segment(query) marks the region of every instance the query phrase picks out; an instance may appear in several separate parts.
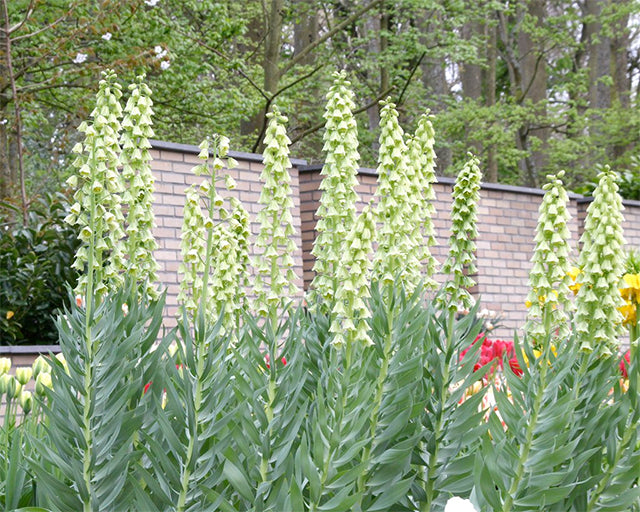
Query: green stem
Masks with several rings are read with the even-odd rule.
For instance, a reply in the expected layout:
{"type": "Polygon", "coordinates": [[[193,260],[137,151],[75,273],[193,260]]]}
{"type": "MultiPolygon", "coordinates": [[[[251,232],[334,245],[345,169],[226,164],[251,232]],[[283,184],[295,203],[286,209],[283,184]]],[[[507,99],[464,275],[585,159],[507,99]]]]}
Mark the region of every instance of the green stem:
{"type": "Polygon", "coordinates": [[[384,341],[383,356],[379,373],[376,385],[376,392],[374,400],[374,406],[370,418],[370,431],[369,436],[370,440],[364,449],[362,458],[364,470],[357,479],[357,486],[359,497],[359,502],[361,505],[364,494],[366,481],[369,471],[368,465],[377,429],[379,413],[383,396],[384,384],[387,378],[389,365],[393,344],[393,329],[394,319],[391,305],[392,301],[391,298],[387,302],[387,334],[384,341]]]}
{"type": "MultiPolygon", "coordinates": [[[[330,445],[326,451],[326,456],[323,461],[323,465],[320,477],[320,487],[323,488],[328,476],[333,456],[340,445],[342,436],[342,423],[348,395],[351,369],[350,368],[351,352],[352,348],[348,340],[347,342],[344,370],[342,374],[341,390],[340,388],[341,396],[335,414],[335,418],[334,428],[331,436],[329,440],[330,445]]],[[[311,502],[309,506],[309,512],[314,512],[318,509],[323,494],[321,493],[317,502],[311,502]]],[[[337,351],[333,348],[331,355],[333,362],[332,366],[337,368],[337,351]]]]}
{"type": "MultiPolygon", "coordinates": [[[[91,230],[88,252],[87,284],[85,294],[85,328],[84,337],[85,349],[83,393],[84,400],[83,409],[83,436],[86,448],[83,454],[83,479],[87,493],[87,498],[83,502],[83,512],[90,512],[92,508],[92,475],[93,459],[91,417],[94,345],[92,337],[94,283],[94,255],[96,247],[96,234],[97,216],[95,194],[91,193],[90,198],[90,209],[89,226],[91,230]]],[[[93,174],[97,166],[95,159],[95,140],[94,143],[91,166],[92,172],[92,183],[94,178],[93,174]]]]}
{"type": "Polygon", "coordinates": [[[199,428],[199,411],[202,404],[202,374],[204,370],[204,364],[202,351],[198,349],[197,359],[196,377],[194,399],[194,410],[193,423],[191,426],[191,432],[184,462],[184,470],[181,479],[181,488],[178,500],[176,511],[181,512],[185,510],[186,499],[189,488],[190,477],[192,472],[190,467],[194,456],[197,441],[199,428]]]}
{"type": "Polygon", "coordinates": [[[455,310],[449,310],[447,321],[447,334],[445,352],[445,364],[443,370],[443,377],[439,391],[440,401],[437,413],[437,419],[435,428],[433,433],[434,445],[433,451],[429,457],[429,462],[426,480],[426,490],[425,488],[426,499],[421,508],[421,512],[430,512],[435,495],[435,491],[434,487],[436,478],[437,464],[440,446],[438,441],[441,437],[444,419],[444,411],[448,397],[448,383],[450,371],[450,353],[452,349],[455,320],[455,310]]]}
{"type": "Polygon", "coordinates": [[[591,496],[587,506],[586,512],[589,512],[593,509],[602,493],[604,492],[609,484],[614,471],[617,469],[619,461],[629,444],[633,436],[636,432],[636,429],[627,427],[624,432],[624,434],[620,443],[616,448],[616,451],[613,463],[610,465],[600,481],[596,490],[591,496]]]}
{"type": "Polygon", "coordinates": [[[546,375],[548,367],[547,361],[548,361],[550,349],[550,341],[548,336],[548,341],[545,346],[541,363],[539,386],[536,393],[530,417],[526,423],[527,427],[525,437],[525,441],[521,446],[520,455],[511,485],[508,491],[503,507],[503,512],[509,512],[513,505],[514,499],[524,475],[525,465],[530,452],[534,433],[538,418],[546,385],[546,375]]]}

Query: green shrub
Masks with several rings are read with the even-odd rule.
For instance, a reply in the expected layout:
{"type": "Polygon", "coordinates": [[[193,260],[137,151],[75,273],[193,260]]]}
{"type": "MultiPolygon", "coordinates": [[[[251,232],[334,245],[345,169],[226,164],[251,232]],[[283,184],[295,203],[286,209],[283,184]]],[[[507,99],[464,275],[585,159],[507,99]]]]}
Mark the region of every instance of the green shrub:
{"type": "Polygon", "coordinates": [[[57,343],[57,334],[53,317],[62,306],[67,297],[66,284],[74,286],[78,278],[77,273],[71,266],[78,244],[75,232],[62,221],[69,212],[69,203],[63,193],[44,195],[31,204],[27,224],[23,225],[11,221],[16,208],[8,203],[0,203],[0,345],[24,344],[46,344],[57,343]]]}

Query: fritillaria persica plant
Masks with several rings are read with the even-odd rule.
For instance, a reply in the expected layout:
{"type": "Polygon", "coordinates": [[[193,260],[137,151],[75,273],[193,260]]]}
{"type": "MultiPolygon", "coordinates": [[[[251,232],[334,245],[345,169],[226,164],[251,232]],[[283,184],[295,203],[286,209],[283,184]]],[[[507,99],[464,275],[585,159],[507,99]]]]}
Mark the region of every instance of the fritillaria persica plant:
{"type": "Polygon", "coordinates": [[[352,112],[355,108],[353,99],[354,95],[346,78],[346,72],[334,73],[334,82],[327,95],[327,103],[324,117],[326,121],[324,136],[324,163],[321,173],[323,180],[320,186],[322,193],[317,213],[318,219],[316,227],[317,234],[312,252],[315,257],[314,270],[315,274],[311,287],[310,303],[320,304],[319,297],[330,308],[338,285],[337,275],[347,242],[347,238],[355,221],[358,196],[355,188],[358,182],[357,175],[359,158],[357,124],[352,112]]]}
{"type": "Polygon", "coordinates": [[[573,309],[569,298],[572,294],[569,288],[572,282],[570,275],[570,232],[567,224],[570,218],[567,207],[568,197],[561,180],[565,172],[560,172],[556,177],[548,176],[548,183],[543,186],[545,194],[539,209],[539,215],[535,238],[536,246],[533,255],[529,281],[530,290],[527,305],[529,309],[525,329],[532,342],[539,346],[549,337],[555,340],[565,338],[568,333],[568,315],[573,309]]]}
{"type": "Polygon", "coordinates": [[[623,250],[624,241],[622,226],[622,201],[618,191],[615,174],[607,167],[599,176],[599,182],[594,192],[594,199],[587,209],[584,232],[581,238],[582,248],[579,259],[579,266],[582,271],[577,280],[581,285],[576,298],[576,329],[581,339],[581,348],[586,351],[594,351],[605,356],[610,356],[618,350],[618,335],[622,322],[622,316],[619,309],[624,304],[618,288],[623,274],[625,264],[623,250]]]}
{"type": "Polygon", "coordinates": [[[451,213],[451,235],[449,241],[449,254],[442,268],[442,272],[451,276],[444,289],[449,298],[448,307],[453,311],[460,307],[467,309],[472,306],[472,299],[468,290],[476,284],[471,276],[476,272],[475,261],[475,240],[478,236],[477,223],[477,209],[478,205],[481,175],[478,158],[469,154],[469,159],[458,175],[453,190],[453,201],[451,213]]]}
{"type": "Polygon", "coordinates": [[[274,316],[277,310],[285,305],[286,297],[295,296],[298,291],[296,283],[297,278],[293,269],[294,264],[293,255],[296,249],[292,214],[293,202],[291,194],[289,169],[291,165],[288,155],[290,141],[286,133],[285,124],[288,120],[275,108],[268,114],[269,122],[265,136],[264,167],[261,177],[263,184],[259,202],[263,206],[258,215],[260,227],[255,246],[260,252],[255,260],[256,274],[254,285],[256,311],[262,316],[274,316]]]}

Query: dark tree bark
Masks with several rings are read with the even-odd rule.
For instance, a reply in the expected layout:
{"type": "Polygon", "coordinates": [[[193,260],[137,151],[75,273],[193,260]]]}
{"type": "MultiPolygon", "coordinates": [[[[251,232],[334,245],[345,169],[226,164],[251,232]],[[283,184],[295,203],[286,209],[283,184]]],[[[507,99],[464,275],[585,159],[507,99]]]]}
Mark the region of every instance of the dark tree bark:
{"type": "MultiPolygon", "coordinates": [[[[530,100],[533,104],[535,117],[542,122],[532,122],[527,127],[528,135],[537,137],[541,142],[540,147],[532,151],[531,158],[534,168],[529,173],[536,177],[533,183],[537,184],[537,177],[545,168],[547,164],[547,158],[548,140],[550,132],[546,126],[547,106],[547,81],[548,77],[546,63],[544,43],[533,38],[529,31],[521,30],[518,39],[519,54],[521,59],[522,81],[521,87],[524,100],[530,100]]],[[[547,14],[545,0],[529,0],[527,7],[527,15],[535,20],[535,29],[542,28],[547,14]]]]}
{"type": "MultiPolygon", "coordinates": [[[[496,103],[496,77],[497,55],[497,36],[496,27],[488,23],[484,26],[487,34],[487,54],[486,89],[486,105],[489,107],[494,107],[496,103]]],[[[495,145],[488,145],[487,150],[487,166],[485,174],[485,181],[494,183],[498,181],[498,176],[497,153],[495,145]]]]}

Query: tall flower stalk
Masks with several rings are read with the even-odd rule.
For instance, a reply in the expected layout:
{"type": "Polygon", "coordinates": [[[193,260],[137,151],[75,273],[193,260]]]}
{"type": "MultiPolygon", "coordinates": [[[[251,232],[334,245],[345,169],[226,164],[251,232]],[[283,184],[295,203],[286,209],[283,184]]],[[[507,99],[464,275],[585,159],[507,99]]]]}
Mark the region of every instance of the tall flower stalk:
{"type": "Polygon", "coordinates": [[[213,145],[206,139],[201,143],[199,157],[203,161],[193,169],[195,175],[205,177],[199,185],[192,185],[187,189],[181,237],[182,262],[179,268],[182,278],[178,299],[184,311],[193,317],[200,306],[210,321],[217,321],[218,317],[223,316],[223,332],[235,329],[238,310],[242,309],[245,293],[243,286],[246,281],[248,214],[237,200],[231,200],[231,211],[226,207],[224,198],[217,192],[216,182],[223,180],[226,190],[235,189],[235,182],[229,175],[219,176],[220,171],[224,168],[232,168],[237,164],[233,158],[228,158],[229,140],[222,136],[214,136],[213,145]]]}
{"type": "Polygon", "coordinates": [[[153,210],[154,179],[150,167],[151,158],[149,138],[153,137],[152,120],[153,112],[150,88],[143,82],[144,75],[137,77],[137,82],[129,86],[130,96],[125,106],[121,140],[122,152],[120,158],[122,165],[122,176],[128,183],[128,187],[123,196],[124,201],[128,206],[125,249],[127,260],[126,272],[151,298],[157,298],[158,290],[156,285],[158,265],[152,253],[158,248],[152,232],[155,225],[153,210]]]}
{"type": "Polygon", "coordinates": [[[393,103],[389,100],[382,102],[380,144],[378,163],[378,185],[375,195],[378,199],[376,214],[378,221],[381,225],[378,237],[378,247],[374,259],[374,277],[384,284],[389,285],[399,278],[410,293],[420,280],[420,256],[422,244],[418,245],[413,233],[412,216],[415,208],[419,208],[417,197],[410,194],[411,184],[408,176],[407,147],[404,141],[403,131],[398,122],[398,113],[393,103]]]}
{"type": "Polygon", "coordinates": [[[291,179],[288,170],[291,166],[289,158],[289,147],[290,141],[287,135],[285,125],[287,119],[276,107],[268,114],[269,122],[265,136],[264,167],[261,176],[263,184],[259,202],[262,206],[257,218],[260,226],[255,245],[259,252],[255,260],[256,275],[254,283],[255,301],[255,308],[258,314],[272,319],[274,327],[278,309],[285,305],[286,298],[299,293],[296,284],[297,277],[293,269],[294,262],[293,257],[297,247],[293,239],[294,232],[292,212],[293,204],[290,183],[291,179]]]}
{"type": "Polygon", "coordinates": [[[449,255],[442,268],[442,273],[451,274],[451,278],[447,282],[444,289],[449,298],[449,307],[453,312],[458,307],[469,308],[473,304],[469,289],[475,285],[475,281],[470,276],[477,271],[475,264],[476,239],[478,235],[477,226],[477,209],[479,197],[481,175],[478,158],[469,153],[469,158],[463,168],[457,176],[453,191],[453,202],[451,214],[451,235],[449,241],[449,255]]]}
{"type": "Polygon", "coordinates": [[[338,286],[332,311],[332,322],[329,330],[333,336],[332,343],[337,346],[346,346],[346,366],[351,364],[351,349],[354,343],[358,342],[364,345],[373,345],[368,333],[368,326],[366,321],[371,315],[365,301],[370,295],[371,262],[370,258],[375,231],[375,223],[371,208],[368,204],[363,210],[346,238],[347,245],[342,256],[342,263],[338,268],[337,278],[338,286]]]}
{"type": "Polygon", "coordinates": [[[415,133],[408,141],[408,149],[409,155],[407,168],[408,178],[410,185],[408,203],[416,206],[410,211],[409,225],[412,229],[413,244],[418,250],[418,257],[422,264],[421,269],[425,288],[436,288],[437,284],[433,277],[438,263],[436,259],[431,253],[429,247],[436,244],[433,217],[435,213],[435,207],[433,203],[436,197],[433,185],[436,181],[435,170],[435,156],[434,145],[435,135],[431,120],[433,117],[427,112],[421,116],[415,133]]]}
{"type": "Polygon", "coordinates": [[[535,239],[536,246],[532,260],[533,265],[530,272],[529,283],[530,290],[527,302],[529,308],[525,330],[535,344],[539,346],[548,338],[563,339],[569,334],[567,313],[573,309],[570,301],[572,280],[570,275],[571,265],[569,259],[571,249],[569,244],[570,234],[567,224],[570,218],[570,214],[567,208],[568,196],[562,182],[564,170],[556,176],[548,176],[548,182],[543,187],[545,194],[539,209],[539,215],[535,239]]]}
{"type": "Polygon", "coordinates": [[[85,135],[84,142],[76,144],[72,151],[78,155],[73,163],[79,173],[69,178],[67,182],[72,188],[77,188],[70,214],[65,219],[69,224],[78,226],[82,243],[76,254],[73,265],[81,274],[75,292],[86,297],[88,310],[94,293],[99,299],[109,290],[116,290],[122,283],[121,271],[125,268],[123,238],[124,219],[121,208],[121,195],[124,190],[121,176],[118,169],[120,151],[119,138],[122,109],[119,101],[122,95],[121,86],[116,81],[116,75],[110,71],[103,73],[104,79],[100,81],[95,107],[91,114],[92,122],[83,122],[77,129],[85,135]]]}
{"type": "Polygon", "coordinates": [[[337,277],[350,230],[355,222],[356,214],[355,204],[359,199],[356,191],[359,156],[357,125],[353,113],[355,106],[353,99],[354,95],[349,86],[345,72],[334,73],[334,82],[327,95],[327,103],[324,115],[326,120],[323,149],[326,155],[321,174],[324,177],[320,186],[322,193],[317,213],[318,221],[316,225],[317,236],[314,241],[312,253],[315,257],[314,269],[315,275],[311,285],[312,290],[311,301],[315,307],[321,298],[330,308],[338,285],[337,277]]]}
{"type": "Polygon", "coordinates": [[[579,265],[582,271],[578,278],[581,285],[576,298],[576,330],[580,337],[582,350],[589,352],[595,351],[604,356],[609,356],[618,350],[618,336],[623,319],[619,309],[624,304],[618,288],[624,271],[625,263],[623,251],[624,242],[622,224],[622,203],[614,173],[608,167],[598,175],[599,182],[593,194],[594,199],[587,209],[584,232],[581,238],[582,247],[579,258],[579,265]]]}

